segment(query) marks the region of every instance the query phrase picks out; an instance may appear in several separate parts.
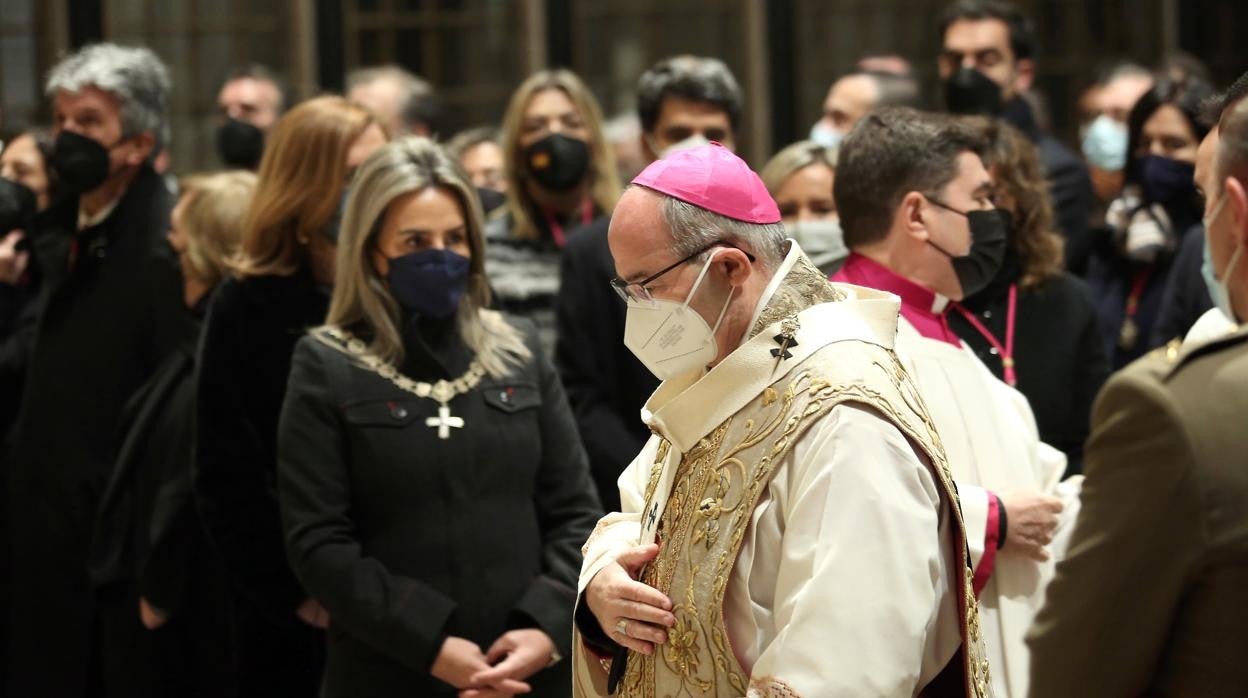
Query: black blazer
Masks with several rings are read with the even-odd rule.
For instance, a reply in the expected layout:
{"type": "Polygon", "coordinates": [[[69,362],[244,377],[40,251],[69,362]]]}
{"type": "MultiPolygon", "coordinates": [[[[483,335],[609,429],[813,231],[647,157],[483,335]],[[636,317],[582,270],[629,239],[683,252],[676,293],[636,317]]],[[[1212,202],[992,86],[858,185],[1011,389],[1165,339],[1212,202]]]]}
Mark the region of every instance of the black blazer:
{"type": "Polygon", "coordinates": [[[328,306],[328,294],[317,287],[308,271],[286,277],[250,277],[243,280],[227,279],[219,286],[209,310],[200,345],[197,366],[196,445],[194,463],[194,489],[208,532],[220,551],[239,599],[280,627],[297,622],[294,613],[306,597],[285,560],[275,482],[277,425],[294,345],[307,329],[323,322],[328,306]]]}
{"type": "Polygon", "coordinates": [[[111,214],[102,222],[77,234],[70,228],[40,230],[39,237],[58,243],[40,257],[50,273],[43,280],[35,320],[18,337],[28,344],[15,363],[24,376],[21,406],[7,463],[11,557],[3,566],[11,587],[6,599],[18,599],[9,612],[9,636],[23,639],[8,646],[11,695],[72,695],[83,692],[91,657],[92,605],[85,565],[98,501],[115,461],[117,431],[123,406],[185,337],[190,317],[183,301],[181,278],[165,237],[172,198],[160,176],[145,166],[131,183],[111,214]]]}
{"type": "MultiPolygon", "coordinates": [[[[561,385],[528,322],[518,320],[534,357],[502,379],[484,378],[478,387],[451,400],[449,407],[465,423],[444,440],[425,421],[438,413],[438,404],[401,389],[391,381],[355,363],[349,355],[313,337],[302,339],[296,348],[279,434],[279,492],[289,558],[302,584],[330,612],[324,696],[416,696],[454,692],[428,674],[446,635],[468,638],[486,650],[507,629],[536,626],[549,635],[565,660],[531,678],[537,696],[569,695],[572,614],[583,545],[600,515],[583,452],[561,385]]],[[[450,323],[432,323],[410,330],[403,373],[417,380],[453,379],[465,373],[471,355],[450,323]]]]}
{"type": "MultiPolygon", "coordinates": [[[[1064,273],[1031,288],[1019,290],[1017,302],[1014,353],[1018,390],[1026,397],[1033,411],[1041,440],[1065,453],[1067,457],[1067,474],[1081,473],[1083,445],[1088,435],[1092,405],[1109,374],[1109,363],[1095,306],[1086,284],[1069,274],[1064,273]]],[[[1019,277],[1012,259],[1003,270],[1003,277],[963,303],[999,341],[1004,341],[1008,311],[1008,291],[1011,281],[1019,277]]],[[[988,341],[959,312],[950,312],[948,316],[951,327],[998,378],[1003,378],[1004,370],[1001,358],[988,341]]]]}
{"type": "Polygon", "coordinates": [[[614,264],[607,241],[610,219],[604,217],[572,235],[563,251],[561,262],[561,291],[556,302],[557,329],[556,362],[588,454],[594,481],[606,511],[617,511],[619,507],[618,477],[645,444],[650,432],[639,416],[641,409],[660,382],[623,343],[626,315],[626,305],[609,285],[615,275],[614,264]]]}
{"type": "Polygon", "coordinates": [[[136,596],[144,598],[170,619],[152,638],[166,645],[167,652],[159,656],[136,648],[122,649],[133,639],[111,623],[102,623],[112,659],[135,670],[153,672],[159,668],[144,663],[161,662],[171,681],[178,681],[187,695],[222,697],[233,695],[231,613],[224,573],[219,557],[209,545],[193,498],[191,487],[192,424],[194,403],[193,362],[196,335],[191,335],[160,367],[130,401],[123,414],[119,454],[98,508],[88,567],[100,607],[121,605],[120,612],[132,618],[137,632],[149,633],[138,628],[136,596]]]}

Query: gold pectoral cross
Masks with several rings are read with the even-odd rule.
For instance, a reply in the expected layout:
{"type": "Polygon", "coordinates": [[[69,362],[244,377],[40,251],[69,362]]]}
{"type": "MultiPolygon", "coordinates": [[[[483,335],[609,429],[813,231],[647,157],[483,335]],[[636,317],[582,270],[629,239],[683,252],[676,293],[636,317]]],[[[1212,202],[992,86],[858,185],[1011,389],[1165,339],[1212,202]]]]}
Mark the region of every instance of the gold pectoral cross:
{"type": "Polygon", "coordinates": [[[445,440],[450,438],[450,429],[455,428],[459,429],[465,427],[465,422],[463,418],[451,416],[449,405],[444,404],[440,404],[437,417],[431,417],[426,420],[426,426],[431,428],[436,427],[438,430],[438,438],[445,440]]]}

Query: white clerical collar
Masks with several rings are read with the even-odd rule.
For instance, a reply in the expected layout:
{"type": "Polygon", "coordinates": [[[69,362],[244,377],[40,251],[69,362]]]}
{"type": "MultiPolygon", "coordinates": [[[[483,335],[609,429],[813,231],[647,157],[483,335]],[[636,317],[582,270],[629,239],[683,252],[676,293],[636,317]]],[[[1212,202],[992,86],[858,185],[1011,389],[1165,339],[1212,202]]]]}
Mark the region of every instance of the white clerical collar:
{"type": "Polygon", "coordinates": [[[938,315],[943,314],[947,308],[951,300],[939,293],[933,291],[933,299],[931,309],[931,313],[938,315]]]}
{"type": "MultiPolygon", "coordinates": [[[[754,310],[747,328],[754,328],[761,315],[796,263],[804,254],[796,241],[790,238],[785,241],[787,251],[784,259],[765,288],[754,310]]],[[[748,329],[737,346],[743,345],[751,338],[748,329]]]]}
{"type": "Polygon", "coordinates": [[[892,350],[897,331],[899,300],[894,294],[838,283],[836,287],[848,297],[842,302],[816,304],[798,313],[797,343],[791,348],[791,359],[778,363],[770,352],[775,346],[774,339],[763,332],[754,336],[708,372],[694,371],[663,382],[642,409],[643,421],[670,441],[682,452],[686,451],[711,429],[738,411],[767,387],[778,381],[823,347],[843,340],[858,340],[892,350]]]}
{"type": "Polygon", "coordinates": [[[89,215],[80,207],[78,214],[78,222],[77,231],[82,231],[100,224],[114,211],[118,204],[120,199],[113,200],[98,211],[93,215],[89,215]]]}

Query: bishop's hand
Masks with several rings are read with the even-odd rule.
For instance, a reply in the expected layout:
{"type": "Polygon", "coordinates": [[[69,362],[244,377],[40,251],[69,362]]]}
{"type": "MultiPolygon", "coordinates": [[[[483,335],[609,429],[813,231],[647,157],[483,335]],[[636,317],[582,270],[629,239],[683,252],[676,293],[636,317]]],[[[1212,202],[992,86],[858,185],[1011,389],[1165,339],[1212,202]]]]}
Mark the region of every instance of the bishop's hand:
{"type": "Polygon", "coordinates": [[[652,544],[627,549],[594,576],[585,590],[585,601],[609,638],[633,651],[651,655],[656,644],[661,644],[667,640],[667,629],[675,625],[675,616],[670,612],[673,606],[669,598],[654,588],[638,581],[642,568],[657,556],[660,547],[652,544]]]}
{"type": "Polygon", "coordinates": [[[1064,508],[1061,500],[1051,496],[1032,492],[1013,492],[1001,496],[1007,518],[1006,540],[1002,548],[1004,552],[1008,552],[1042,562],[1049,559],[1048,545],[1052,541],[1058,525],[1058,516],[1064,508]]]}

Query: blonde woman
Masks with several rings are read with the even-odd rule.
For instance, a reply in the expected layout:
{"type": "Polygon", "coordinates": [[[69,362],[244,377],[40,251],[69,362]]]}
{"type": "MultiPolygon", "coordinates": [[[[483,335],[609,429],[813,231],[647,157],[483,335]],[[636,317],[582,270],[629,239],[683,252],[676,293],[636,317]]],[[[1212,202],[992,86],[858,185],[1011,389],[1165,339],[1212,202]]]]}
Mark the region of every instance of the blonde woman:
{"type": "Polygon", "coordinates": [[[321,97],[300,104],[282,117],[272,131],[260,164],[256,194],[244,217],[241,250],[215,296],[207,318],[199,356],[196,419],[195,487],[207,529],[221,553],[232,580],[237,632],[240,692],[242,696],[316,696],[323,643],[324,612],[300,587],[286,562],[274,487],[276,426],[294,344],[306,329],[323,322],[333,281],[335,245],[341,204],[350,175],[369,154],[387,141],[385,132],[370,111],[337,97],[321,97]]]}
{"type": "Polygon", "coordinates": [[[559,380],[530,323],[490,311],[480,206],[466,175],[453,159],[428,139],[410,138],[387,145],[362,166],[346,210],[338,259],[339,276],[325,325],[297,344],[278,436],[279,495],[289,557],[304,588],[326,608],[330,618],[323,696],[496,695],[533,690],[535,695],[558,696],[570,693],[569,642],[581,546],[600,514],[585,456],[559,380]]]}
{"type": "Polygon", "coordinates": [[[490,242],[487,265],[496,302],[504,310],[534,320],[545,349],[553,349],[555,336],[554,302],[559,289],[559,261],[562,248],[574,231],[611,212],[621,191],[614,156],[603,132],[603,120],[598,103],[581,80],[567,69],[542,70],[529,78],[514,92],[504,117],[502,137],[506,191],[505,213],[492,219],[485,232],[490,242]]]}
{"type": "Polygon", "coordinates": [[[828,148],[812,141],[800,141],[781,150],[765,166],[760,175],[769,192],[776,201],[789,237],[795,239],[802,249],[821,270],[830,275],[838,271],[849,252],[844,243],[833,195],[837,152],[835,148],[828,148]]]}
{"type": "Polygon", "coordinates": [[[192,425],[194,401],[194,353],[198,329],[208,297],[225,274],[227,261],[236,253],[241,236],[241,219],[255,188],[256,176],[246,171],[183,177],[181,196],[172,213],[168,240],[179,258],[184,284],[184,300],[196,321],[174,351],[136,393],[124,415],[120,449],[97,510],[89,559],[96,604],[104,694],[122,696],[220,696],[233,694],[232,639],[225,572],[206,538],[191,492],[192,425]]]}

